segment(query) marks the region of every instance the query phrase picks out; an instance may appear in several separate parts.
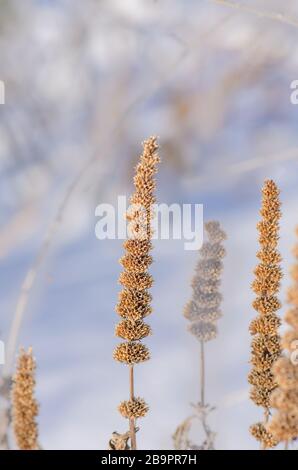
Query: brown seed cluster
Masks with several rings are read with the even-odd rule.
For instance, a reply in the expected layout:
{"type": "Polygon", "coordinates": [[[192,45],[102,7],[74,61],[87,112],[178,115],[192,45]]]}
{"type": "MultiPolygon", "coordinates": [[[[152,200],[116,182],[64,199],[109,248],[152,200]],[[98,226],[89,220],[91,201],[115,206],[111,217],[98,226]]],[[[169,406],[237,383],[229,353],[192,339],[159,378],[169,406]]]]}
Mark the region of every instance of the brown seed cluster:
{"type": "MultiPolygon", "coordinates": [[[[252,305],[260,315],[250,323],[250,332],[253,337],[251,348],[251,359],[252,369],[248,377],[248,381],[252,385],[250,397],[258,406],[262,406],[265,410],[266,415],[268,415],[270,406],[270,397],[277,384],[271,370],[273,364],[281,354],[280,338],[278,334],[278,328],[281,323],[276,311],[282,306],[276,295],[279,291],[282,272],[280,267],[281,257],[277,249],[279,237],[279,221],[281,214],[278,188],[272,180],[267,180],[263,188],[262,207],[260,213],[262,218],[257,226],[259,233],[259,241],[261,248],[257,255],[260,261],[255,270],[255,279],[252,285],[252,289],[258,295],[252,305]]],[[[251,427],[251,432],[258,440],[263,441],[263,446],[268,447],[274,442],[262,424],[259,423],[251,427]]]]}
{"type": "MultiPolygon", "coordinates": [[[[281,340],[282,346],[288,353],[276,361],[272,370],[278,386],[271,395],[271,406],[277,410],[273,416],[267,428],[278,441],[290,442],[298,438],[298,356],[297,352],[298,346],[298,243],[293,251],[295,257],[297,261],[291,270],[291,275],[293,280],[293,284],[288,292],[288,302],[291,306],[284,318],[291,328],[284,335],[281,340]]],[[[298,237],[298,227],[296,231],[298,237]]]]}
{"type": "Polygon", "coordinates": [[[38,416],[38,405],[34,397],[35,381],[35,373],[36,365],[32,353],[32,349],[30,348],[27,353],[22,349],[18,359],[16,372],[13,378],[12,395],[12,417],[14,434],[18,448],[22,450],[36,450],[39,448],[38,443],[38,426],[35,418],[38,416]]]}
{"type": "Polygon", "coordinates": [[[221,281],[220,279],[223,268],[223,264],[222,259],[225,255],[225,250],[222,243],[226,236],[220,226],[219,222],[213,221],[205,223],[205,230],[208,237],[208,241],[204,243],[200,251],[200,258],[196,267],[196,271],[192,281],[193,295],[191,300],[185,307],[184,315],[190,322],[189,331],[197,337],[201,341],[206,342],[215,338],[217,334],[217,321],[221,316],[220,303],[221,305],[222,296],[219,291],[221,281]]]}
{"type": "Polygon", "coordinates": [[[259,422],[255,424],[250,427],[250,431],[252,435],[255,439],[261,443],[263,448],[266,449],[275,447],[278,443],[278,441],[274,439],[273,435],[269,432],[268,432],[263,424],[259,422]]]}
{"type": "Polygon", "coordinates": [[[133,365],[150,359],[150,355],[149,351],[147,347],[141,343],[137,342],[126,342],[124,343],[120,343],[115,349],[113,355],[114,359],[120,362],[124,363],[128,365],[133,365]]]}
{"type": "MultiPolygon", "coordinates": [[[[153,215],[153,205],[156,201],[154,193],[155,187],[155,175],[157,171],[157,166],[160,160],[157,152],[158,148],[156,137],[152,137],[143,143],[143,152],[137,165],[134,179],[135,191],[130,200],[130,207],[127,212],[129,238],[124,243],[125,255],[119,260],[124,269],[120,276],[119,281],[123,288],[119,295],[119,300],[115,310],[122,319],[115,327],[115,335],[127,341],[118,345],[114,351],[114,359],[130,366],[148,360],[150,356],[148,348],[139,341],[151,334],[151,327],[143,321],[152,312],[151,303],[152,297],[148,291],[153,283],[153,279],[148,270],[153,260],[150,254],[152,247],[151,239],[152,235],[151,223],[153,215]]],[[[121,403],[120,408],[120,413],[134,419],[143,416],[148,407],[140,398],[121,403]]]]}
{"type": "Polygon", "coordinates": [[[140,418],[146,416],[147,412],[148,412],[149,408],[145,401],[141,398],[137,397],[132,400],[126,401],[121,402],[121,403],[118,408],[121,415],[125,418],[129,419],[133,417],[134,418],[140,418]]]}

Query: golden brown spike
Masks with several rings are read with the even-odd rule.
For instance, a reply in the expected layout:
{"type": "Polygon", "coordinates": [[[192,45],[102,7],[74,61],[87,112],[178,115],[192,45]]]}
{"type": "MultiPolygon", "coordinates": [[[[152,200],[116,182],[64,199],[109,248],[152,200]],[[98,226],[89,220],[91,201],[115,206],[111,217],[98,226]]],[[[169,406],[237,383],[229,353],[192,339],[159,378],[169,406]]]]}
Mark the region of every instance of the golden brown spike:
{"type": "Polygon", "coordinates": [[[254,271],[255,277],[252,288],[257,296],[253,303],[254,308],[260,315],[250,323],[250,332],[253,337],[251,348],[251,359],[252,369],[248,377],[248,381],[252,386],[250,395],[255,404],[264,408],[264,423],[258,423],[250,428],[252,435],[261,442],[264,448],[271,447],[275,441],[264,425],[268,419],[270,408],[270,397],[277,384],[271,370],[273,364],[281,353],[280,338],[278,334],[278,328],[280,324],[280,320],[276,313],[281,306],[278,296],[282,274],[280,265],[281,257],[277,249],[279,237],[279,221],[281,214],[278,188],[272,180],[267,180],[264,185],[262,192],[261,220],[257,225],[259,235],[260,251],[256,254],[260,262],[254,271]]]}
{"type": "MultiPolygon", "coordinates": [[[[290,308],[285,316],[285,320],[291,328],[285,332],[281,340],[282,347],[286,350],[287,354],[286,353],[274,363],[272,370],[276,382],[278,387],[271,396],[271,405],[276,411],[267,427],[268,431],[271,432],[275,439],[285,442],[286,446],[291,442],[298,438],[298,368],[297,359],[298,339],[298,278],[297,274],[298,270],[298,242],[294,248],[293,253],[296,259],[296,262],[290,271],[293,283],[288,292],[288,301],[290,308]]],[[[298,235],[298,227],[297,229],[297,237],[298,235]]]]}
{"type": "Polygon", "coordinates": [[[32,350],[30,347],[27,353],[22,348],[18,359],[16,372],[13,378],[12,395],[12,416],[13,428],[18,448],[22,450],[36,450],[39,448],[38,443],[38,426],[36,420],[38,413],[38,404],[34,397],[35,381],[35,373],[36,365],[32,354],[32,350]]]}
{"type": "Polygon", "coordinates": [[[123,320],[115,327],[115,335],[127,341],[118,345],[114,351],[114,359],[130,366],[130,400],[122,402],[119,408],[120,413],[130,420],[130,427],[131,449],[136,449],[135,420],[146,414],[148,408],[143,400],[134,397],[134,365],[149,359],[150,355],[148,348],[139,341],[151,334],[151,328],[142,320],[153,311],[150,304],[152,300],[148,290],[153,285],[153,278],[147,271],[153,260],[150,251],[152,247],[151,241],[152,233],[151,223],[153,216],[153,205],[155,201],[155,175],[157,171],[157,166],[160,160],[157,152],[158,148],[156,137],[152,137],[143,143],[143,152],[137,165],[134,179],[135,191],[130,199],[130,206],[126,215],[128,221],[129,239],[125,241],[123,245],[126,252],[120,261],[124,269],[119,278],[119,282],[123,287],[116,310],[123,320]]]}

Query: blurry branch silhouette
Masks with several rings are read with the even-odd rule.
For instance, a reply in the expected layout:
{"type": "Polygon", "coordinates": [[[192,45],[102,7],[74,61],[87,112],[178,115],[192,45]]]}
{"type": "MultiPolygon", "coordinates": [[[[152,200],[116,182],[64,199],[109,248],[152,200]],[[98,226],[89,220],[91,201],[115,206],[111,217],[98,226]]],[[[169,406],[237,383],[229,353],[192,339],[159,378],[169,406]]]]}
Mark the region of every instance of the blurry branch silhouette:
{"type": "MultiPolygon", "coordinates": [[[[263,167],[270,166],[274,163],[294,160],[298,159],[298,148],[294,147],[275,154],[256,156],[243,161],[232,164],[223,167],[225,171],[225,181],[228,182],[228,177],[232,178],[236,175],[239,175],[251,172],[263,167]]],[[[189,182],[193,185],[201,184],[210,184],[214,178],[214,172],[211,172],[196,178],[188,178],[189,182]]]]}
{"type": "Polygon", "coordinates": [[[242,4],[236,2],[231,0],[208,0],[214,3],[236,9],[243,12],[250,13],[261,18],[263,18],[275,21],[292,26],[298,27],[298,20],[292,17],[279,12],[272,11],[260,10],[256,8],[242,4]]]}

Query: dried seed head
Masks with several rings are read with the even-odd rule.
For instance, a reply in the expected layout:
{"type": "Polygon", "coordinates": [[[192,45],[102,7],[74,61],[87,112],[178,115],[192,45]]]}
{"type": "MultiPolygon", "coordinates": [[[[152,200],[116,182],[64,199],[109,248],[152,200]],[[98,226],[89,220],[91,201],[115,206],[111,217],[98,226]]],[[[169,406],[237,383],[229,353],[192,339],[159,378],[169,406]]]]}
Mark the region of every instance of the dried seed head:
{"type": "Polygon", "coordinates": [[[126,251],[133,256],[138,258],[143,259],[143,257],[146,257],[152,248],[152,244],[150,240],[139,240],[129,239],[125,241],[124,240],[123,246],[126,251]]]}
{"type": "Polygon", "coordinates": [[[221,229],[220,224],[218,221],[207,221],[205,225],[205,229],[208,235],[209,241],[213,244],[218,244],[225,240],[227,237],[226,238],[226,233],[221,229]]]}
{"type": "Polygon", "coordinates": [[[145,323],[141,320],[134,321],[128,320],[124,320],[116,325],[115,330],[115,335],[123,339],[130,341],[135,341],[140,340],[146,337],[151,334],[151,330],[150,326],[145,323]]]}
{"type": "Polygon", "coordinates": [[[290,412],[297,410],[298,406],[298,388],[286,390],[282,390],[281,388],[276,388],[273,393],[272,393],[270,402],[272,407],[281,410],[281,411],[290,412]]]}
{"type": "Polygon", "coordinates": [[[255,299],[252,305],[254,309],[258,312],[263,315],[270,315],[278,311],[281,307],[281,303],[277,297],[271,295],[267,295],[263,294],[262,296],[255,299]]]}
{"type": "Polygon", "coordinates": [[[13,428],[18,448],[22,450],[36,450],[39,448],[38,443],[38,426],[36,420],[38,413],[38,404],[34,397],[35,381],[35,373],[36,365],[32,354],[32,350],[30,347],[27,353],[22,348],[18,359],[16,372],[13,378],[12,395],[12,414],[13,428]]]}
{"type": "MultiPolygon", "coordinates": [[[[154,191],[156,187],[154,177],[157,171],[157,166],[160,160],[157,151],[158,147],[156,137],[151,137],[143,143],[143,152],[138,163],[134,179],[135,191],[130,199],[130,206],[127,212],[129,239],[125,241],[123,245],[127,253],[119,260],[124,269],[119,278],[119,282],[124,288],[119,295],[119,301],[116,307],[116,312],[124,319],[115,326],[115,335],[128,341],[118,345],[115,349],[113,355],[114,359],[130,366],[148,360],[150,356],[148,348],[139,341],[151,334],[151,327],[143,322],[143,318],[153,312],[150,304],[152,299],[147,290],[153,285],[153,278],[147,271],[154,259],[149,253],[152,248],[151,240],[153,231],[151,224],[154,214],[152,205],[156,202],[154,191]]],[[[135,398],[128,401],[122,402],[119,407],[120,413],[126,418],[138,418],[144,416],[149,408],[141,398],[135,398]]],[[[133,389],[133,367],[131,367],[131,389],[133,389]]],[[[131,434],[132,444],[134,440],[131,434]]]]}
{"type": "Polygon", "coordinates": [[[144,417],[147,413],[149,409],[149,408],[145,401],[141,398],[137,397],[132,400],[126,401],[121,402],[121,403],[118,408],[118,409],[120,413],[123,417],[128,419],[133,418],[137,419],[138,418],[144,417]]]}
{"type": "Polygon", "coordinates": [[[126,271],[134,273],[142,273],[146,271],[152,262],[152,257],[149,255],[145,255],[140,258],[141,257],[133,255],[127,254],[121,258],[120,262],[125,269],[126,271]]]}
{"type": "Polygon", "coordinates": [[[260,360],[261,365],[260,369],[264,370],[268,368],[270,369],[275,360],[280,356],[281,352],[280,342],[280,338],[278,335],[270,336],[261,335],[257,335],[252,342],[252,361],[256,366],[260,360]],[[255,358],[258,360],[255,362],[255,358]]]}
{"type": "Polygon", "coordinates": [[[116,307],[116,311],[122,318],[126,318],[135,321],[141,319],[150,314],[151,314],[152,310],[150,304],[152,297],[148,291],[144,290],[139,291],[131,289],[123,289],[119,294],[119,302],[116,307]]]}
{"type": "MultiPolygon", "coordinates": [[[[257,297],[253,303],[253,307],[260,315],[250,323],[250,332],[253,337],[251,345],[251,359],[252,369],[248,377],[248,381],[252,386],[250,396],[257,406],[262,406],[267,414],[270,407],[270,396],[277,385],[271,370],[273,363],[281,354],[280,338],[278,334],[278,329],[281,322],[276,313],[282,305],[276,295],[279,291],[282,272],[280,265],[281,257],[277,249],[279,237],[279,220],[281,216],[279,196],[279,191],[276,185],[272,180],[266,181],[262,190],[262,206],[260,212],[262,218],[258,225],[260,249],[257,256],[260,261],[254,271],[255,279],[251,286],[257,297]]],[[[264,447],[271,447],[275,445],[272,436],[268,434],[263,424],[259,423],[251,427],[251,434],[261,441],[264,447]]]]}
{"type": "Polygon", "coordinates": [[[298,331],[298,309],[297,307],[288,310],[285,315],[285,320],[293,329],[298,331]]]}
{"type": "Polygon", "coordinates": [[[281,339],[281,345],[283,349],[288,349],[286,350],[291,351],[293,349],[293,345],[297,344],[298,346],[298,331],[293,330],[290,330],[286,331],[281,339]]]}
{"type": "Polygon", "coordinates": [[[216,280],[220,278],[223,268],[223,262],[215,259],[203,259],[198,261],[197,265],[196,270],[200,277],[206,280],[216,280]]]}
{"type": "Polygon", "coordinates": [[[147,347],[141,343],[135,342],[129,342],[127,343],[121,343],[115,348],[113,356],[116,361],[120,362],[128,364],[126,365],[131,365],[146,361],[150,359],[149,351],[147,347]]]}
{"type": "Polygon", "coordinates": [[[248,378],[248,380],[250,384],[263,389],[266,389],[268,392],[266,396],[266,403],[270,402],[267,402],[267,398],[270,398],[270,393],[276,388],[277,384],[273,382],[273,376],[269,369],[264,371],[262,370],[259,371],[255,369],[254,369],[249,373],[248,378]]]}
{"type": "Polygon", "coordinates": [[[186,305],[184,311],[184,316],[190,321],[197,321],[199,320],[207,322],[216,323],[217,320],[222,317],[222,312],[217,308],[209,308],[198,306],[198,305],[195,301],[191,300],[186,305]]]}
{"type": "Polygon", "coordinates": [[[269,382],[270,386],[261,386],[260,384],[251,388],[250,393],[250,397],[253,402],[258,406],[260,406],[266,409],[270,408],[270,397],[273,390],[275,389],[273,379],[272,378],[272,382],[269,382]]]}
{"type": "Polygon", "coordinates": [[[287,299],[288,303],[292,304],[293,305],[298,306],[298,295],[297,288],[298,287],[294,286],[288,289],[287,299]]]}
{"type": "Polygon", "coordinates": [[[152,286],[153,282],[153,278],[152,277],[149,273],[145,272],[140,272],[142,273],[136,272],[136,273],[124,271],[120,275],[119,280],[120,284],[121,284],[128,289],[143,290],[148,289],[152,286]]]}
{"type": "Polygon", "coordinates": [[[223,297],[219,291],[221,282],[220,278],[223,268],[222,258],[225,256],[225,250],[221,243],[226,237],[225,233],[221,229],[219,223],[215,221],[205,223],[205,230],[208,237],[208,241],[204,243],[199,253],[200,257],[195,270],[195,274],[192,280],[193,295],[191,301],[187,303],[184,311],[184,315],[191,323],[188,329],[191,333],[195,335],[199,341],[208,341],[215,338],[217,334],[216,322],[221,316],[220,305],[223,297]]]}
{"type": "Polygon", "coordinates": [[[250,331],[252,335],[259,334],[270,336],[271,336],[275,335],[277,330],[280,326],[281,324],[281,320],[274,314],[270,314],[266,315],[260,316],[253,320],[250,325],[250,331]]]}
{"type": "Polygon", "coordinates": [[[280,411],[272,417],[271,421],[267,427],[268,431],[279,441],[290,441],[296,439],[298,435],[298,408],[286,412],[280,411]]]}
{"type": "Polygon", "coordinates": [[[270,264],[274,265],[279,264],[282,260],[280,253],[275,249],[273,249],[270,247],[265,246],[264,248],[257,253],[257,257],[260,261],[266,265],[270,264]]]}
{"type": "Polygon", "coordinates": [[[278,443],[278,441],[274,439],[271,433],[267,431],[263,424],[261,423],[255,423],[257,424],[251,426],[250,429],[252,436],[262,444],[263,448],[271,448],[275,447],[278,443]]]}
{"type": "Polygon", "coordinates": [[[280,357],[274,364],[272,370],[277,382],[280,387],[285,390],[296,389],[298,382],[298,367],[292,363],[290,359],[286,357],[280,357]]]}
{"type": "MultiPolygon", "coordinates": [[[[291,441],[298,438],[298,368],[291,359],[291,354],[293,350],[293,345],[298,344],[298,265],[297,261],[290,272],[293,282],[293,284],[288,292],[288,301],[292,306],[285,315],[286,322],[290,325],[291,329],[285,332],[281,340],[282,347],[289,351],[290,357],[280,357],[274,364],[272,368],[274,379],[278,383],[278,388],[272,393],[271,400],[271,406],[277,410],[268,425],[268,430],[272,433],[274,437],[280,441],[291,441]]],[[[294,255],[298,262],[298,244],[293,251],[294,255]]]]}
{"type": "Polygon", "coordinates": [[[188,330],[195,336],[196,336],[199,341],[203,341],[206,342],[216,338],[217,334],[217,326],[212,323],[208,323],[201,321],[197,322],[193,322],[188,326],[188,330]]]}

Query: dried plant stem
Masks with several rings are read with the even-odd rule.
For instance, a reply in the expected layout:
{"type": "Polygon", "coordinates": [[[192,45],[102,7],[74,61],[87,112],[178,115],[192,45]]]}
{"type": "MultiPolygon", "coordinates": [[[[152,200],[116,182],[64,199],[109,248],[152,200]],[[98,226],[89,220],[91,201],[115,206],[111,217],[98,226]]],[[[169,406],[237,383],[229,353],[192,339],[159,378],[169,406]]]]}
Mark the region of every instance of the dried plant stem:
{"type": "Polygon", "coordinates": [[[152,312],[151,302],[152,297],[149,291],[153,283],[153,279],[148,270],[153,260],[150,254],[152,247],[151,239],[152,235],[151,221],[153,217],[153,205],[156,201],[154,193],[155,187],[155,181],[154,177],[157,171],[157,166],[160,160],[157,151],[158,147],[156,137],[151,137],[143,143],[143,151],[136,169],[134,180],[135,191],[130,199],[130,206],[126,213],[126,217],[129,223],[129,236],[124,243],[125,253],[120,262],[124,269],[120,275],[119,281],[123,288],[119,295],[119,301],[115,309],[122,320],[115,326],[115,335],[125,341],[116,346],[113,356],[115,360],[129,366],[130,395],[129,400],[122,401],[118,408],[121,415],[129,421],[129,425],[131,441],[131,450],[137,449],[135,424],[136,420],[146,415],[149,408],[144,399],[135,396],[134,389],[134,365],[149,360],[150,356],[149,350],[141,341],[151,334],[151,328],[143,319],[152,312]]]}
{"type": "MultiPolygon", "coordinates": [[[[205,350],[204,341],[200,341],[200,387],[201,403],[202,409],[204,409],[206,405],[205,400],[205,350]]],[[[206,421],[206,417],[205,413],[203,413],[202,420],[202,426],[206,435],[207,440],[210,434],[210,430],[208,426],[206,421]]]]}
{"type": "Polygon", "coordinates": [[[255,279],[251,285],[256,297],[252,305],[258,314],[250,323],[250,332],[253,338],[251,344],[251,360],[252,368],[247,379],[251,386],[250,397],[256,405],[263,407],[263,422],[258,422],[250,427],[251,434],[261,443],[262,449],[275,447],[278,442],[266,427],[268,423],[270,414],[270,401],[272,393],[277,388],[277,383],[272,372],[272,366],[281,354],[281,346],[278,331],[281,321],[276,312],[281,308],[281,303],[278,297],[282,275],[281,258],[278,248],[279,236],[279,221],[281,217],[281,204],[279,198],[279,189],[273,180],[266,180],[262,191],[262,204],[260,212],[261,218],[257,225],[260,249],[257,254],[259,262],[254,271],[255,279]]]}
{"type": "Polygon", "coordinates": [[[229,0],[210,0],[215,3],[232,8],[237,9],[244,12],[250,13],[260,18],[263,18],[297,27],[298,27],[298,20],[295,19],[282,13],[262,10],[257,9],[253,7],[248,6],[229,0]]]}
{"type": "Polygon", "coordinates": [[[201,366],[200,370],[201,384],[201,402],[204,407],[205,403],[205,358],[204,343],[202,340],[200,343],[200,362],[201,366]]]}
{"type": "Polygon", "coordinates": [[[192,282],[193,294],[191,299],[187,304],[184,311],[184,315],[190,322],[189,330],[199,341],[198,367],[199,371],[200,386],[199,390],[200,398],[198,403],[192,405],[195,410],[195,413],[182,422],[177,428],[173,436],[175,450],[214,450],[214,444],[215,434],[210,428],[207,421],[208,415],[215,409],[206,402],[206,375],[205,352],[205,343],[217,337],[217,321],[221,316],[220,303],[221,305],[222,296],[219,290],[221,281],[221,275],[223,268],[222,260],[225,255],[225,250],[222,243],[226,237],[218,222],[211,221],[205,224],[205,228],[208,239],[203,245],[200,251],[200,255],[192,282]],[[203,443],[200,446],[192,442],[189,436],[194,419],[199,421],[205,435],[203,443]]]}
{"type": "MultiPolygon", "coordinates": [[[[135,418],[131,417],[129,421],[130,428],[131,446],[131,450],[136,450],[137,448],[136,436],[135,425],[135,418]]],[[[130,401],[134,401],[135,396],[134,395],[134,366],[132,365],[130,366],[129,367],[130,389],[130,401]]]]}

